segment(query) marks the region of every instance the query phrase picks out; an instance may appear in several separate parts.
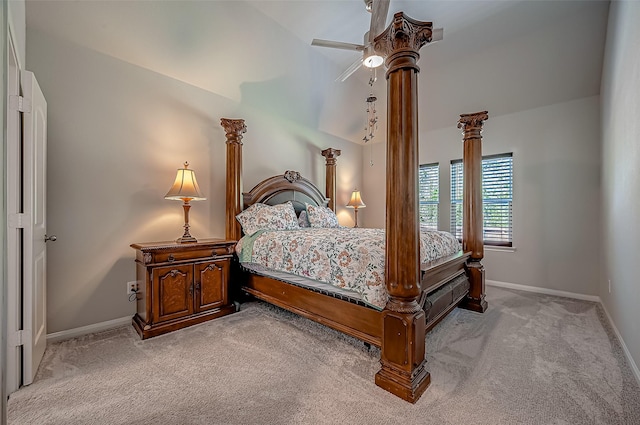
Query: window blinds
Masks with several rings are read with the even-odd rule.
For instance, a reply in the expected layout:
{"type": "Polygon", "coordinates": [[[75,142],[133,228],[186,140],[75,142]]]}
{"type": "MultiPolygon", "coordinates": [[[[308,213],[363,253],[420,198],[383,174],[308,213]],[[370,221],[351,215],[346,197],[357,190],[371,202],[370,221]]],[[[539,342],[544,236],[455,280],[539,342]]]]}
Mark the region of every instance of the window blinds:
{"type": "Polygon", "coordinates": [[[420,165],[419,170],[419,218],[421,225],[431,230],[438,230],[439,184],[439,163],[434,164],[428,164],[420,165]]]}
{"type": "Polygon", "coordinates": [[[459,239],[462,240],[462,213],[463,191],[463,164],[462,160],[453,160],[451,163],[451,207],[450,228],[450,232],[459,239]]]}
{"type": "MultiPolygon", "coordinates": [[[[512,246],[513,233],[512,229],[513,225],[512,209],[513,199],[513,158],[511,153],[483,157],[482,164],[483,223],[484,231],[483,237],[485,245],[512,246]]],[[[463,171],[462,160],[453,160],[451,164],[451,232],[458,238],[462,239],[462,209],[463,171]]]]}

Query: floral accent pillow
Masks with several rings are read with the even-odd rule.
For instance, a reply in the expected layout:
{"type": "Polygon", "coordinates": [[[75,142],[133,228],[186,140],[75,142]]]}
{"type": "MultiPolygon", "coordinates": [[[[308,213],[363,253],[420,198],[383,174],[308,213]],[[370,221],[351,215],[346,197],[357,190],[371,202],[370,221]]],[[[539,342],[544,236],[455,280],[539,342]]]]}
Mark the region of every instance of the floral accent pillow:
{"type": "Polygon", "coordinates": [[[290,230],[299,228],[297,217],[292,203],[289,201],[285,203],[272,206],[260,203],[254,204],[236,216],[236,218],[241,225],[245,235],[252,235],[260,230],[290,230]]]}
{"type": "Polygon", "coordinates": [[[299,227],[303,228],[307,228],[311,226],[310,225],[308,217],[306,210],[302,210],[299,215],[298,218],[298,223],[299,227]]]}
{"type": "Polygon", "coordinates": [[[306,209],[309,222],[312,228],[340,228],[336,214],[330,209],[326,207],[320,206],[314,206],[306,203],[306,209]]]}

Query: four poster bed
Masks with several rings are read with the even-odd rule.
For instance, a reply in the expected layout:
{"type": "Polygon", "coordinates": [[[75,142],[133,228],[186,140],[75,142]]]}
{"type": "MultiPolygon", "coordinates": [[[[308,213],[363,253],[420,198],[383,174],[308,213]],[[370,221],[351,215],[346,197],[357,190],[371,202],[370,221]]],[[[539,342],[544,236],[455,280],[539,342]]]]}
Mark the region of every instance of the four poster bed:
{"type": "MultiPolygon", "coordinates": [[[[431,377],[425,368],[425,333],[456,306],[481,312],[486,310],[483,267],[481,174],[481,125],[488,117],[486,112],[462,115],[457,126],[464,131],[464,237],[461,250],[456,240],[439,242],[455,249],[442,250],[428,258],[420,255],[429,249],[418,221],[417,71],[418,49],[431,39],[431,23],[415,21],[398,12],[389,28],[374,40],[376,51],[385,53],[388,85],[388,113],[386,211],[386,229],[375,243],[367,240],[374,229],[333,229],[345,241],[363,239],[369,250],[363,256],[372,258],[382,251],[380,264],[364,266],[375,271],[365,285],[371,287],[378,277],[384,297],[354,296],[348,282],[345,290],[330,285],[316,284],[306,271],[296,275],[254,264],[252,254],[244,252],[272,233],[286,234],[285,242],[263,241],[263,258],[284,256],[291,261],[292,252],[283,253],[287,246],[305,245],[312,248],[326,229],[297,230],[295,225],[284,227],[285,233],[251,229],[244,238],[240,220],[247,226],[263,219],[256,219],[263,209],[284,209],[285,221],[302,214],[321,210],[326,206],[335,212],[336,186],[336,163],[341,151],[329,148],[321,152],[326,159],[326,189],[324,194],[315,185],[294,170],[268,178],[246,193],[242,194],[242,134],[247,131],[243,119],[221,119],[227,139],[226,239],[238,241],[239,270],[231,284],[258,298],[323,324],[381,348],[381,369],[376,375],[376,384],[407,401],[415,402],[429,385],[431,377]],[[298,232],[308,237],[306,243],[299,239],[298,232]]],[[[365,251],[361,247],[341,258],[352,259],[365,251]]],[[[342,279],[349,271],[330,272],[342,279]]],[[[364,275],[364,268],[353,275],[364,275]]]]}

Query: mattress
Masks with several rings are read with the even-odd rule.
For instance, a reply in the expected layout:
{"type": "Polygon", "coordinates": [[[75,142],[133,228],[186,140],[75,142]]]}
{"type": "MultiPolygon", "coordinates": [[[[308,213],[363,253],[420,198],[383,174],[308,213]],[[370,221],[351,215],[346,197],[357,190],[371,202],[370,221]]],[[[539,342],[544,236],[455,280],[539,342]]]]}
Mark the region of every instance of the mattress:
{"type": "MultiPolygon", "coordinates": [[[[388,296],[384,279],[385,257],[385,233],[383,229],[354,228],[339,227],[341,228],[304,228],[292,230],[264,230],[242,238],[236,248],[240,262],[247,268],[255,269],[257,264],[261,266],[260,273],[274,272],[278,276],[271,276],[286,281],[294,278],[304,278],[297,283],[306,284],[317,282],[330,285],[337,289],[341,295],[349,297],[380,309],[386,305],[388,296]]],[[[448,232],[420,229],[420,262],[425,263],[460,252],[460,242],[448,232]]]]}

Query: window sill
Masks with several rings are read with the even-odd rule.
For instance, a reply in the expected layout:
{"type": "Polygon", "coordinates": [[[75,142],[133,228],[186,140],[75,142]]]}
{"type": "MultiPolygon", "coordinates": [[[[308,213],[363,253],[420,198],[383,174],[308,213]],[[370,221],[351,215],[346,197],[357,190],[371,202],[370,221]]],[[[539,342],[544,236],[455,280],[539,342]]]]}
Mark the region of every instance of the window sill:
{"type": "Polygon", "coordinates": [[[486,251],[505,252],[516,252],[516,248],[514,247],[504,247],[498,246],[484,245],[484,250],[486,251]]]}

